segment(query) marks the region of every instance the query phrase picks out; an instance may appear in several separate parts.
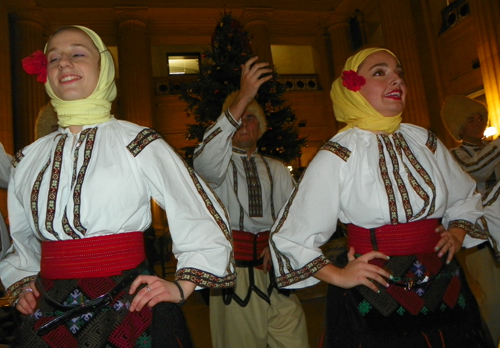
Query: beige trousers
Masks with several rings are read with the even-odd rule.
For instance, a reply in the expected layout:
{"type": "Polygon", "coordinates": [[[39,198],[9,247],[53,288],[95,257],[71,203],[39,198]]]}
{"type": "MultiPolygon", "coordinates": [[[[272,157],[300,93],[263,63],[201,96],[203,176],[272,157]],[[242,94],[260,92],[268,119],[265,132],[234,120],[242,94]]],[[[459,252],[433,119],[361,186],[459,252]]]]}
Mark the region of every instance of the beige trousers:
{"type": "MultiPolygon", "coordinates": [[[[210,322],[213,348],[273,348],[277,347],[288,348],[309,348],[305,315],[297,296],[293,294],[288,297],[279,293],[275,288],[270,297],[270,305],[253,291],[248,306],[242,307],[233,300],[228,306],[223,303],[220,290],[212,290],[210,298],[210,322]]],[[[249,286],[249,269],[236,267],[237,277],[235,292],[240,298],[245,299],[249,286]]],[[[270,282],[269,275],[258,269],[254,269],[255,279],[255,285],[266,294],[270,282]]]]}
{"type": "Polygon", "coordinates": [[[468,274],[467,280],[476,299],[480,308],[481,313],[491,333],[495,347],[499,346],[500,336],[500,262],[496,262],[493,252],[488,246],[478,250],[474,248],[471,250],[465,250],[465,262],[468,274]]]}

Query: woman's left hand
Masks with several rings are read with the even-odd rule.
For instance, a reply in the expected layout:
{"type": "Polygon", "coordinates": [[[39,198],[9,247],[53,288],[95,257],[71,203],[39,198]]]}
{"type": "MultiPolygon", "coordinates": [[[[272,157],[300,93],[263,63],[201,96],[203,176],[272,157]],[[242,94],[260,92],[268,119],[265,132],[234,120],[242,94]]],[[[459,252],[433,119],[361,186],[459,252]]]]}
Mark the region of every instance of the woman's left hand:
{"type": "Polygon", "coordinates": [[[436,230],[436,232],[441,234],[441,238],[435,247],[435,251],[438,252],[438,256],[441,257],[447,253],[447,258],[446,263],[450,263],[455,253],[461,249],[466,232],[463,228],[450,228],[448,231],[444,226],[440,225],[436,230]]]}
{"type": "MultiPolygon", "coordinates": [[[[146,284],[146,286],[139,290],[135,296],[129,308],[130,311],[141,311],[144,306],[147,306],[151,308],[160,302],[166,302],[179,303],[182,301],[182,297],[178,288],[174,283],[164,280],[156,276],[140,275],[135,279],[131,285],[129,293],[131,294],[135,293],[138,288],[141,284],[146,284]]],[[[182,287],[184,295],[184,299],[187,299],[195,289],[196,284],[188,281],[178,281],[179,285],[182,287]]]]}

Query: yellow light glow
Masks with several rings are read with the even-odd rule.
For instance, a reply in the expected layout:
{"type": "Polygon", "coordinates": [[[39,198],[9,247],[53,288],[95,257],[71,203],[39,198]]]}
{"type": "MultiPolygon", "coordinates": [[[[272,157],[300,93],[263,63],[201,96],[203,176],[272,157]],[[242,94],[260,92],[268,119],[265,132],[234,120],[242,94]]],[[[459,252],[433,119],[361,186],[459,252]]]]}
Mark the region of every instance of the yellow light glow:
{"type": "Polygon", "coordinates": [[[291,166],[286,167],[290,170],[288,171],[292,171],[293,169],[293,167],[291,166]]]}
{"type": "Polygon", "coordinates": [[[487,137],[493,136],[493,135],[497,134],[497,129],[494,127],[488,127],[484,132],[484,136],[487,137]]]}

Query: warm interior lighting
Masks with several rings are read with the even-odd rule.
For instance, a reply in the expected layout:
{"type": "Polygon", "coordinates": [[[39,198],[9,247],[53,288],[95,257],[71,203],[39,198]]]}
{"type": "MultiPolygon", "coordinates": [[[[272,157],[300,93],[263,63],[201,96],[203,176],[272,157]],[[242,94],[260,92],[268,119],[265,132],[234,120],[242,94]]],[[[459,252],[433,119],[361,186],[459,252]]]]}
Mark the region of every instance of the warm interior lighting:
{"type": "Polygon", "coordinates": [[[292,171],[293,169],[293,167],[292,166],[288,166],[286,167],[290,170],[288,171],[292,171]]]}
{"type": "Polygon", "coordinates": [[[495,135],[496,133],[497,135],[497,129],[494,127],[488,127],[484,132],[484,136],[486,137],[490,137],[495,135]]]}
{"type": "Polygon", "coordinates": [[[171,75],[186,74],[191,75],[195,74],[199,74],[200,71],[199,64],[200,59],[199,54],[193,53],[195,54],[168,54],[168,62],[169,74],[171,75]]]}
{"type": "Polygon", "coordinates": [[[315,74],[313,55],[312,47],[310,46],[277,45],[271,45],[271,51],[274,65],[280,75],[289,74],[315,74]],[[289,58],[293,56],[293,60],[289,58]]]}

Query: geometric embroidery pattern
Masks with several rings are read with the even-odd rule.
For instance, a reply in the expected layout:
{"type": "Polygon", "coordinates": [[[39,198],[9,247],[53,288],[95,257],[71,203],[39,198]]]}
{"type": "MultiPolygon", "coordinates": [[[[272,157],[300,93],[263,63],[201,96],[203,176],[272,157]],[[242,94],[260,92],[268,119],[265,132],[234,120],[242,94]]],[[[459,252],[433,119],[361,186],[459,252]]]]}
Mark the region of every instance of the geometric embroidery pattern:
{"type": "Polygon", "coordinates": [[[152,129],[147,128],[140,131],[137,135],[127,146],[127,148],[134,157],[140,154],[140,152],[155,140],[163,138],[156,132],[152,129]]]}
{"type": "Polygon", "coordinates": [[[218,135],[223,132],[221,128],[217,128],[215,131],[211,132],[207,138],[203,140],[203,142],[198,150],[193,153],[193,160],[197,158],[203,151],[206,145],[218,135]]]}
{"type": "Polygon", "coordinates": [[[246,157],[241,157],[243,165],[245,171],[248,193],[248,209],[250,217],[262,217],[263,213],[262,190],[258,173],[254,157],[251,157],[249,161],[246,157]]]}
{"type": "Polygon", "coordinates": [[[437,137],[433,132],[429,131],[428,132],[428,138],[426,144],[427,148],[434,154],[437,148],[437,142],[438,144],[437,137]]]}
{"type": "Polygon", "coordinates": [[[329,141],[323,145],[320,149],[320,151],[323,150],[329,151],[333,153],[343,160],[343,161],[347,162],[351,154],[351,151],[345,147],[342,146],[338,143],[329,141]]]}
{"type": "MultiPolygon", "coordinates": [[[[152,309],[146,306],[139,312],[130,312],[128,308],[133,296],[128,294],[127,288],[115,297],[110,306],[84,314],[67,322],[44,335],[40,338],[36,335],[35,330],[61,313],[50,306],[48,302],[43,300],[39,302],[39,315],[25,318],[21,334],[24,346],[29,347],[44,347],[48,346],[68,348],[81,347],[107,347],[111,348],[126,347],[142,347],[147,348],[152,346],[149,330],[152,320],[152,309]]],[[[75,305],[109,292],[115,285],[123,279],[124,275],[110,277],[90,278],[75,280],[61,280],[53,281],[45,279],[40,279],[49,297],[66,306],[75,305]]]]}

